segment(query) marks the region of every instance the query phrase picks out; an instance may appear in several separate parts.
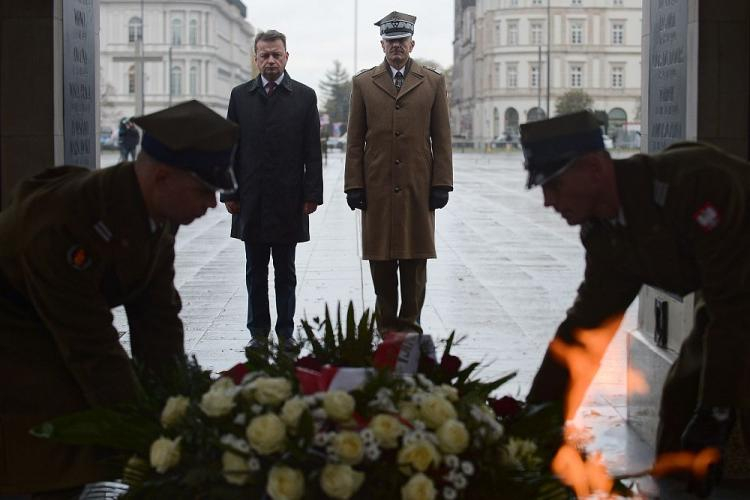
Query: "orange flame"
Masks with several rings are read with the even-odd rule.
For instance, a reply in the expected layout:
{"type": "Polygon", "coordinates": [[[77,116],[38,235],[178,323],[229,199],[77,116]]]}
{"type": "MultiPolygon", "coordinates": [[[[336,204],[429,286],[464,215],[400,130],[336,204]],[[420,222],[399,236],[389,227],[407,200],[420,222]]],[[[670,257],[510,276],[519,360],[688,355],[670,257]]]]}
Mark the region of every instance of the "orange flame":
{"type": "Polygon", "coordinates": [[[549,351],[559,362],[567,367],[570,377],[568,391],[565,402],[565,419],[572,419],[584,398],[585,394],[599,368],[601,360],[604,355],[609,344],[616,333],[622,320],[623,313],[619,313],[607,319],[598,327],[590,329],[578,329],[574,331],[573,336],[579,344],[572,345],[555,338],[549,346],[549,351]]]}
{"type": "Polygon", "coordinates": [[[627,390],[629,394],[648,394],[650,387],[644,376],[642,372],[629,367],[627,374],[627,390]]]}
{"type": "Polygon", "coordinates": [[[720,460],[720,453],[718,449],[714,448],[706,448],[697,453],[685,451],[671,452],[664,453],[658,456],[652,468],[651,473],[654,477],[661,477],[680,472],[689,472],[694,476],[699,478],[703,477],[707,474],[709,466],[716,463],[720,460]]]}
{"type": "Polygon", "coordinates": [[[563,444],[558,451],[553,460],[551,466],[553,473],[565,484],[574,490],[576,497],[580,498],[588,496],[594,493],[609,493],[612,489],[614,483],[603,462],[599,453],[592,454],[585,461],[575,448],[568,444],[563,444]]]}

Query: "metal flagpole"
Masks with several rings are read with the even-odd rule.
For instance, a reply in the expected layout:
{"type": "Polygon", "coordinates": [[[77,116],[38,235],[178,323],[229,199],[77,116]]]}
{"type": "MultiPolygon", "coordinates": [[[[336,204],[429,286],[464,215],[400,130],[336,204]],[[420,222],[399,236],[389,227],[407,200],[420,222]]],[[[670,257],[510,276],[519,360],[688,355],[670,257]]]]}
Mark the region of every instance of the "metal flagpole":
{"type": "Polygon", "coordinates": [[[546,102],[546,110],[547,118],[550,118],[552,114],[550,108],[550,83],[551,61],[550,55],[551,37],[551,0],[548,0],[547,5],[547,26],[548,30],[547,37],[547,79],[546,102]]]}
{"type": "MultiPolygon", "coordinates": [[[[357,214],[357,210],[353,210],[353,215],[355,219],[355,235],[357,247],[357,254],[359,262],[360,280],[360,288],[362,313],[364,313],[365,309],[364,292],[364,276],[362,260],[361,235],[361,211],[357,214]]],[[[357,63],[358,15],[358,0],[354,0],[354,33],[353,56],[353,68],[352,79],[357,72],[357,63]]]]}

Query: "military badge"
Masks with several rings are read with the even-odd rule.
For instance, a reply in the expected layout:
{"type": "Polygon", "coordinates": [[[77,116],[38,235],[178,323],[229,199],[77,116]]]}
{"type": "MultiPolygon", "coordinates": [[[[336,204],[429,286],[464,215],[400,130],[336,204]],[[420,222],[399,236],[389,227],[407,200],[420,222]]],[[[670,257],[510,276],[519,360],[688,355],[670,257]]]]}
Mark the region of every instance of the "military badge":
{"type": "Polygon", "coordinates": [[[74,245],[70,247],[67,253],[67,259],[70,265],[75,269],[81,271],[87,269],[91,264],[91,259],[87,253],[82,246],[78,245],[74,245]]]}
{"type": "Polygon", "coordinates": [[[711,232],[718,226],[721,220],[721,215],[717,208],[710,202],[707,202],[693,214],[693,219],[704,232],[711,232]]]}

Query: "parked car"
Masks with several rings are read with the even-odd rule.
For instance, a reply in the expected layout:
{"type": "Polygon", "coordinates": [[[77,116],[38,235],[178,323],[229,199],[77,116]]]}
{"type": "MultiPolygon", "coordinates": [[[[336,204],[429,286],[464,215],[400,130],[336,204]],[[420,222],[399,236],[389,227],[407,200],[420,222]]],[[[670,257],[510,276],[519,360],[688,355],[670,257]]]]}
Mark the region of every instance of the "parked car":
{"type": "Polygon", "coordinates": [[[346,132],[344,134],[338,137],[329,137],[326,143],[328,149],[337,149],[342,151],[346,148],[347,136],[346,132]]]}
{"type": "Polygon", "coordinates": [[[112,128],[108,127],[101,127],[100,132],[100,148],[103,150],[107,150],[118,149],[117,139],[112,128]]]}
{"type": "Polygon", "coordinates": [[[511,148],[516,149],[520,147],[520,134],[517,132],[506,131],[494,139],[491,144],[492,147],[498,149],[509,149],[511,148]]]}

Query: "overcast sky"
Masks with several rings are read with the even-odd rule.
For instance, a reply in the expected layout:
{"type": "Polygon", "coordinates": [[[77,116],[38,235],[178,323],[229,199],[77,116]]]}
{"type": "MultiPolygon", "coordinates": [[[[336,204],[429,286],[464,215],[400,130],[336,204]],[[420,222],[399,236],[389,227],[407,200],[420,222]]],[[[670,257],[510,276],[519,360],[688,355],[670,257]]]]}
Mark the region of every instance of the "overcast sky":
{"type": "MultiPolygon", "coordinates": [[[[290,55],[287,70],[293,78],[319,91],[319,83],[333,66],[333,61],[338,59],[352,76],[354,62],[355,0],[243,0],[247,8],[247,19],[257,29],[276,29],[287,35],[287,48],[290,55]]],[[[416,16],[413,57],[435,61],[445,68],[452,65],[453,15],[454,0],[358,0],[357,17],[357,71],[380,64],[383,58],[378,27],[372,24],[394,10],[416,16]]]]}

